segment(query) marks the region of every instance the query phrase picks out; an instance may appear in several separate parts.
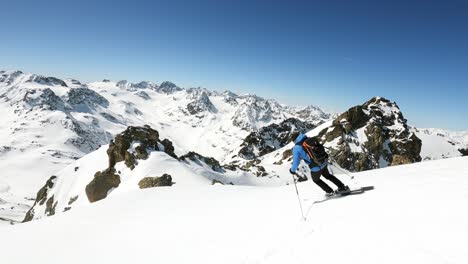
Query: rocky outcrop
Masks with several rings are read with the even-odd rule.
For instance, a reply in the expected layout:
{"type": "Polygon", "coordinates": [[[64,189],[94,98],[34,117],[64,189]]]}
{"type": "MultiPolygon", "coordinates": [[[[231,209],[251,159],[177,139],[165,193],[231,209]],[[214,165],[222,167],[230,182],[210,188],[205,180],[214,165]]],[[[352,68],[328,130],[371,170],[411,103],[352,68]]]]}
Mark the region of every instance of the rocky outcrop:
{"type": "Polygon", "coordinates": [[[109,145],[107,150],[108,160],[108,167],[106,170],[98,172],[94,175],[94,179],[86,186],[86,193],[89,201],[94,202],[106,198],[109,193],[120,185],[120,177],[118,172],[116,172],[115,167],[116,163],[123,162],[129,168],[133,170],[138,163],[138,160],[144,160],[148,158],[151,151],[155,151],[159,150],[164,151],[175,158],[173,143],[167,139],[160,141],[158,131],[155,130],[148,126],[140,127],[134,127],[130,126],[124,131],[116,136],[114,140],[109,145]]]}
{"type": "Polygon", "coordinates": [[[105,107],[109,107],[109,101],[102,96],[96,92],[90,89],[86,88],[75,88],[69,90],[64,100],[76,109],[74,110],[83,110],[83,108],[88,109],[94,109],[98,106],[105,107]]]}
{"type": "Polygon", "coordinates": [[[191,102],[187,104],[187,110],[191,115],[195,115],[200,114],[206,112],[216,113],[217,111],[216,107],[214,106],[208,96],[208,92],[203,89],[194,89],[194,88],[188,90],[188,98],[191,99],[191,102]]]}
{"type": "Polygon", "coordinates": [[[180,161],[192,161],[201,165],[203,165],[199,163],[202,162],[210,166],[213,171],[221,172],[225,172],[223,168],[217,160],[211,157],[206,157],[202,155],[192,151],[184,155],[179,158],[180,161]]]}
{"type": "Polygon", "coordinates": [[[140,180],[138,184],[139,188],[142,189],[155,187],[168,186],[172,186],[172,184],[173,184],[171,175],[167,174],[163,174],[162,176],[158,177],[146,177],[140,180]]]}
{"type": "Polygon", "coordinates": [[[262,128],[258,132],[253,132],[247,136],[241,146],[242,146],[238,153],[239,157],[244,159],[251,160],[269,153],[283,147],[288,144],[291,134],[295,132],[305,133],[315,128],[315,125],[298,120],[294,118],[290,118],[278,124],[272,124],[262,128]]]}
{"type": "Polygon", "coordinates": [[[152,98],[144,91],[139,91],[134,94],[144,99],[145,100],[149,100],[152,98]]]}
{"type": "Polygon", "coordinates": [[[411,163],[420,161],[421,141],[410,129],[407,125],[407,122],[396,103],[380,97],[375,97],[362,105],[353,107],[336,118],[330,127],[326,128],[319,132],[318,136],[329,150],[331,157],[342,167],[352,171],[360,171],[389,166],[411,163]]]}
{"type": "Polygon", "coordinates": [[[96,172],[92,181],[87,185],[85,189],[88,200],[92,203],[98,201],[107,197],[108,193],[112,190],[116,188],[120,185],[120,176],[116,174],[115,168],[111,167],[101,172],[96,172]]]}
{"type": "Polygon", "coordinates": [[[180,91],[183,89],[179,87],[173,83],[168,81],[163,81],[156,90],[158,92],[167,94],[171,94],[175,92],[180,91]]]}
{"type": "Polygon", "coordinates": [[[32,82],[34,82],[45,85],[51,85],[56,86],[68,87],[66,83],[62,80],[54,77],[48,77],[37,75],[32,75],[29,81],[32,82]]]}
{"type": "Polygon", "coordinates": [[[175,151],[173,144],[170,140],[166,139],[165,139],[160,142],[161,143],[163,147],[163,151],[165,152],[172,157],[177,159],[178,158],[174,151],[175,151]]]}
{"type": "Polygon", "coordinates": [[[466,149],[459,149],[459,152],[464,156],[468,156],[468,148],[466,149]]]}
{"type": "Polygon", "coordinates": [[[115,138],[109,145],[107,152],[109,159],[109,168],[113,168],[117,162],[124,161],[127,167],[133,169],[137,163],[137,159],[145,159],[148,157],[149,151],[158,150],[159,132],[151,128],[148,126],[143,127],[129,127],[123,132],[115,137],[115,138]]]}
{"type": "Polygon", "coordinates": [[[56,95],[49,87],[44,89],[31,89],[27,91],[23,98],[23,101],[28,104],[32,108],[39,108],[44,110],[48,110],[52,111],[57,110],[65,110],[65,105],[61,98],[56,95]]]}
{"type": "Polygon", "coordinates": [[[54,203],[54,196],[52,196],[48,199],[47,199],[49,191],[53,188],[57,177],[55,176],[51,176],[47,181],[43,187],[37,192],[36,198],[34,203],[30,210],[27,213],[23,221],[23,222],[27,222],[32,220],[33,219],[35,214],[34,209],[36,205],[42,205],[46,202],[46,215],[51,215],[55,214],[55,209],[56,203],[54,203]]]}

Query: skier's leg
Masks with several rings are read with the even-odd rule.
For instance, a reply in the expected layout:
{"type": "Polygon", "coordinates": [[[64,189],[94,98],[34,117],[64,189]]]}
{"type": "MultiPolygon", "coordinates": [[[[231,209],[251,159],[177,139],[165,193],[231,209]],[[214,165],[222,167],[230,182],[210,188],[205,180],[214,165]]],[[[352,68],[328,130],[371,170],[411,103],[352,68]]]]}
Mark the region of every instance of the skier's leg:
{"type": "Polygon", "coordinates": [[[328,167],[329,166],[325,166],[322,170],[322,175],[328,180],[334,183],[339,189],[343,189],[345,186],[341,181],[329,172],[328,167]]]}
{"type": "Polygon", "coordinates": [[[322,171],[314,172],[311,171],[311,176],[313,181],[327,193],[329,193],[333,192],[333,189],[329,186],[323,181],[320,178],[322,173],[320,172],[322,171]]]}

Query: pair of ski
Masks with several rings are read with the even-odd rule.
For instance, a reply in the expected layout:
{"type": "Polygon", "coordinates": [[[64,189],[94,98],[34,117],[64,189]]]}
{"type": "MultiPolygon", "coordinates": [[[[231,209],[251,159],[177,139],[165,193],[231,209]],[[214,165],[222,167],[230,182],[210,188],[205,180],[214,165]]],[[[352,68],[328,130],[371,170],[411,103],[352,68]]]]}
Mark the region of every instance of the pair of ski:
{"type": "Polygon", "coordinates": [[[358,195],[363,193],[374,189],[374,186],[365,186],[356,189],[348,190],[350,191],[339,192],[322,200],[316,201],[313,203],[320,203],[333,199],[340,198],[352,195],[358,195]]]}

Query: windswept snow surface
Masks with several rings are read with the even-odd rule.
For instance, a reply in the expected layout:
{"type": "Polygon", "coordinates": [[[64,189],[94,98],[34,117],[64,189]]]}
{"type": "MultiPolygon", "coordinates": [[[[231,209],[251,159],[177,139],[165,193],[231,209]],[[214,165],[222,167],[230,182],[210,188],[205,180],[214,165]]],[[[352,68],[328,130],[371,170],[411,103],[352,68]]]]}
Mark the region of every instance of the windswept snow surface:
{"type": "MultiPolygon", "coordinates": [[[[468,157],[425,162],[357,173],[354,182],[346,182],[352,186],[374,185],[376,189],[366,193],[313,204],[323,198],[323,193],[310,181],[298,184],[307,221],[302,221],[293,185],[278,187],[215,186],[196,185],[191,188],[182,186],[164,187],[123,192],[91,205],[83,205],[65,213],[24,224],[11,226],[0,226],[0,243],[2,263],[137,263],[370,263],[468,263],[466,248],[468,236],[468,209],[468,157]]],[[[343,175],[337,176],[344,180],[349,180],[343,175]]]]}

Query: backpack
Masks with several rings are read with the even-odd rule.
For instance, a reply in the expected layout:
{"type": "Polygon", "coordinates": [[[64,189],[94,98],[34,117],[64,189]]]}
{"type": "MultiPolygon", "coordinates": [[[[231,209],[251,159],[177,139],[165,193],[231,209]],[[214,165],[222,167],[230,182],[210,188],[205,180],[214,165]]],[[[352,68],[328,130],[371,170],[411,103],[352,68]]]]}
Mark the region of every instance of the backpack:
{"type": "Polygon", "coordinates": [[[302,146],[312,162],[311,162],[310,166],[313,166],[313,162],[314,163],[319,166],[320,166],[325,162],[326,162],[329,156],[325,150],[324,146],[320,143],[316,137],[311,137],[313,138],[307,138],[302,144],[302,146]]]}

